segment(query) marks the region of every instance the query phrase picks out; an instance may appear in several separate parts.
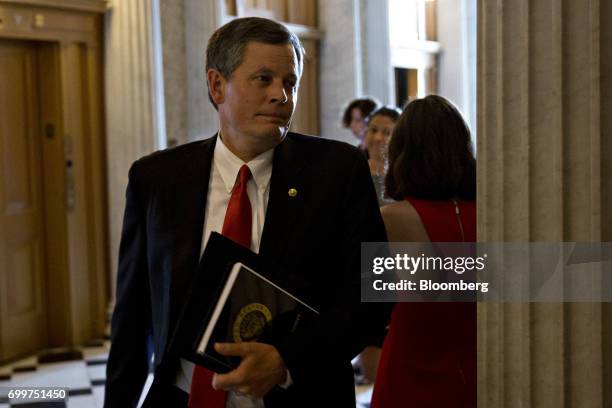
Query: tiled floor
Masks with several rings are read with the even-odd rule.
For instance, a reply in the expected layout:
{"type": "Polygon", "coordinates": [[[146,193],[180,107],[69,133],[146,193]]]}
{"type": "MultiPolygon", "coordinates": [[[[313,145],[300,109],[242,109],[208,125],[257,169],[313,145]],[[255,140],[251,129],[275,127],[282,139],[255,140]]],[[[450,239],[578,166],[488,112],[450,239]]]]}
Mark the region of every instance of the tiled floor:
{"type": "Polygon", "coordinates": [[[83,359],[49,363],[40,363],[37,357],[30,357],[0,368],[0,408],[17,407],[29,408],[46,407],[91,408],[101,408],[103,404],[106,360],[108,355],[109,342],[105,341],[95,346],[82,348],[83,359]],[[42,387],[65,388],[68,392],[68,403],[36,402],[32,400],[8,403],[7,393],[9,387],[42,387]]]}
{"type": "MultiPolygon", "coordinates": [[[[9,365],[0,367],[0,408],[18,407],[19,408],[102,408],[103,404],[106,362],[108,356],[109,342],[105,341],[98,346],[81,348],[83,358],[78,360],[49,363],[40,363],[37,357],[32,357],[18,361],[9,365]],[[7,396],[8,387],[49,387],[64,388],[68,390],[68,401],[59,403],[23,401],[9,403],[7,396]]],[[[356,387],[357,408],[368,408],[371,396],[372,386],[362,385],[356,387]]],[[[150,375],[145,389],[147,389],[152,379],[150,375]]]]}

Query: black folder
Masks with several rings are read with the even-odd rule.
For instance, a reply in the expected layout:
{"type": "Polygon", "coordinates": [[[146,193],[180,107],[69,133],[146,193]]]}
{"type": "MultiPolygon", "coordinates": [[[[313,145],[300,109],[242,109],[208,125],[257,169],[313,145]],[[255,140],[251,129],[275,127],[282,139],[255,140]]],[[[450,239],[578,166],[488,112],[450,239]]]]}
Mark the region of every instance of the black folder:
{"type": "Polygon", "coordinates": [[[315,309],[274,282],[274,277],[283,275],[279,268],[246,248],[217,233],[212,233],[206,246],[182,311],[170,345],[170,352],[219,373],[229,372],[239,364],[240,358],[229,358],[219,355],[213,348],[214,342],[229,342],[256,341],[273,344],[276,338],[293,334],[315,323],[318,314],[315,309]]]}

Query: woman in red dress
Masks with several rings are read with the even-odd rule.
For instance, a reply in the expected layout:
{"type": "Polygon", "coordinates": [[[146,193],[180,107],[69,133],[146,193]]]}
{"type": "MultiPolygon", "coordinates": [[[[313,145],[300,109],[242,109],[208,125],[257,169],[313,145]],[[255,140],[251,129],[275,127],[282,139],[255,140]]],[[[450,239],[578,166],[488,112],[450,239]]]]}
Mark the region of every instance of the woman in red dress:
{"type": "MultiPolygon", "coordinates": [[[[386,194],[400,202],[383,207],[382,212],[390,241],[405,242],[476,242],[476,167],[471,138],[468,128],[457,109],[449,101],[439,96],[431,95],[408,104],[396,125],[389,146],[389,169],[386,179],[386,194]]],[[[413,303],[397,303],[393,311],[387,336],[384,343],[372,400],[372,408],[447,408],[461,408],[476,407],[476,303],[413,303]]]]}

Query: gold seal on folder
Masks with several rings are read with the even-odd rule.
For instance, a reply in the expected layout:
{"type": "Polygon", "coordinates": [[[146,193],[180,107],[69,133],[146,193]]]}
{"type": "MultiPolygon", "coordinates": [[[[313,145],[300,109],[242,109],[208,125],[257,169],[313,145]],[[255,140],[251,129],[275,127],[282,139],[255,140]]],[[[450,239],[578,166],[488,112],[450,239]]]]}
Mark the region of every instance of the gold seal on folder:
{"type": "Polygon", "coordinates": [[[234,322],[233,329],[233,338],[235,342],[246,342],[255,340],[262,335],[267,323],[269,323],[272,319],[272,315],[268,307],[260,303],[252,303],[243,307],[238,314],[234,322]]]}

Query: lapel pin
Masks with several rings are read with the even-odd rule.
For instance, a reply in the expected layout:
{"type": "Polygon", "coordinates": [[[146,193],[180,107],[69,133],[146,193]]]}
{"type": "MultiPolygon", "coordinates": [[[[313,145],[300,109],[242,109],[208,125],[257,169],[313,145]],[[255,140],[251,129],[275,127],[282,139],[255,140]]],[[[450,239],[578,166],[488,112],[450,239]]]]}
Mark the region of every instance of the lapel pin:
{"type": "Polygon", "coordinates": [[[288,191],[289,198],[290,197],[296,197],[298,192],[297,191],[295,188],[290,188],[288,191]]]}

